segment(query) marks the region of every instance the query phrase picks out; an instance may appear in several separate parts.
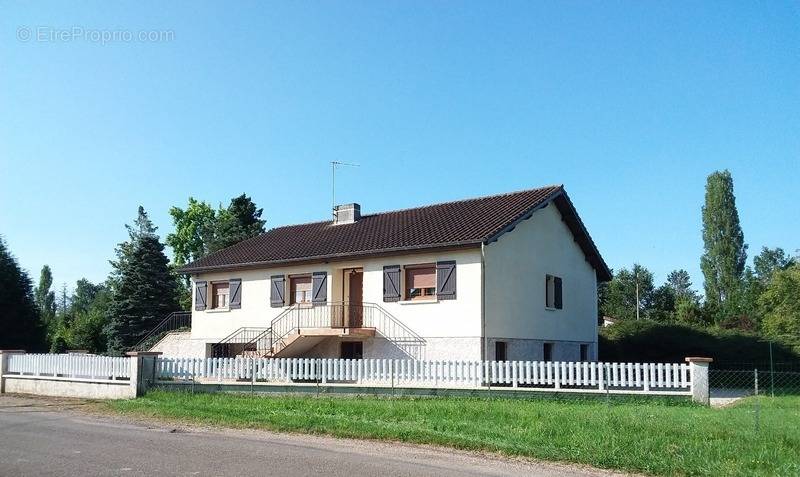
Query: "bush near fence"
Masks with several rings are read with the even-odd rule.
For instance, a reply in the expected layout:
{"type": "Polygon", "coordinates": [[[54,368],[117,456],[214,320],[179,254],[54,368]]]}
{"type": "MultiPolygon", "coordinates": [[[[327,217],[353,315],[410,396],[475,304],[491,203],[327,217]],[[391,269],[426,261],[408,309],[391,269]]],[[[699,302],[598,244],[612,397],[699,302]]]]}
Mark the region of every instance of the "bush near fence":
{"type": "Polygon", "coordinates": [[[790,346],[777,342],[772,342],[772,356],[770,356],[770,341],[760,335],[737,331],[696,327],[677,324],[664,324],[643,320],[641,321],[623,321],[602,329],[599,336],[599,357],[601,361],[624,361],[669,362],[681,361],[685,356],[706,356],[714,359],[714,368],[719,369],[725,363],[768,363],[772,357],[773,362],[800,363],[800,357],[790,346]]]}

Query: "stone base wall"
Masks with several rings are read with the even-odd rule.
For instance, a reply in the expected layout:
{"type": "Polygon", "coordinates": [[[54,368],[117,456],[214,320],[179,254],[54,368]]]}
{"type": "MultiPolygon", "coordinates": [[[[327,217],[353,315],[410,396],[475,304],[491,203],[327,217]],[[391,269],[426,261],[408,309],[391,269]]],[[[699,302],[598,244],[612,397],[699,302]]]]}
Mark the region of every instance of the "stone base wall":
{"type": "Polygon", "coordinates": [[[328,338],[305,353],[301,357],[314,358],[341,358],[341,342],[346,341],[363,341],[363,358],[368,359],[380,358],[391,359],[457,360],[480,360],[480,353],[481,339],[477,337],[425,338],[425,343],[421,345],[411,344],[397,344],[381,337],[354,339],[328,338]]]}
{"type": "Polygon", "coordinates": [[[488,341],[487,359],[494,360],[496,353],[496,342],[501,341],[506,343],[506,350],[507,360],[514,361],[541,361],[544,357],[544,343],[552,343],[552,361],[566,361],[575,362],[581,360],[581,345],[588,346],[587,361],[597,361],[597,342],[591,342],[563,341],[553,340],[539,340],[504,338],[490,338],[488,341]]]}
{"type": "Polygon", "coordinates": [[[151,348],[150,351],[157,352],[161,352],[164,356],[187,357],[207,357],[207,343],[203,340],[192,339],[190,331],[168,332],[164,337],[151,348]]]}
{"type": "Polygon", "coordinates": [[[77,381],[62,379],[48,379],[43,377],[29,378],[22,378],[7,375],[4,379],[6,393],[32,394],[45,396],[66,397],[97,399],[128,399],[136,397],[136,387],[126,380],[118,383],[104,383],[77,381]]]}

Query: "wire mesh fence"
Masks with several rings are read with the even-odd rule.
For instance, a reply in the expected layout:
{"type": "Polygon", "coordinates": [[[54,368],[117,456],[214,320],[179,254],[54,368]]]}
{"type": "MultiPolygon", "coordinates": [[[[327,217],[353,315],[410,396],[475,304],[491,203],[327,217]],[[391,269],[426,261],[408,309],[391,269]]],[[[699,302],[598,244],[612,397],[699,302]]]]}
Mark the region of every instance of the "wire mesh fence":
{"type": "Polygon", "coordinates": [[[713,363],[709,373],[711,397],[739,397],[757,394],[773,396],[800,395],[800,361],[796,362],[729,362],[713,363]]]}

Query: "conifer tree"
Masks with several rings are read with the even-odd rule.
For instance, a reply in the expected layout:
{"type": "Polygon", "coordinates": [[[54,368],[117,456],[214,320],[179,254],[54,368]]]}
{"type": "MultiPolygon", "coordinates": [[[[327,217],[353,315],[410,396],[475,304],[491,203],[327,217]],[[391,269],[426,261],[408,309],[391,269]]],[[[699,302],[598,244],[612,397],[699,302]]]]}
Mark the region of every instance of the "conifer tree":
{"type": "Polygon", "coordinates": [[[11,254],[2,238],[0,238],[0,349],[24,349],[28,351],[41,351],[44,346],[44,330],[41,324],[38,307],[35,302],[32,283],[26,272],[20,268],[16,260],[11,254]]]}
{"type": "Polygon", "coordinates": [[[118,354],[134,345],[169,313],[178,310],[178,298],[177,281],[169,265],[164,248],[155,232],[156,228],[149,219],[144,209],[140,206],[138,216],[133,226],[127,226],[129,234],[129,241],[122,244],[117,248],[118,259],[112,263],[114,267],[114,282],[109,309],[109,320],[106,330],[109,353],[118,354]]]}

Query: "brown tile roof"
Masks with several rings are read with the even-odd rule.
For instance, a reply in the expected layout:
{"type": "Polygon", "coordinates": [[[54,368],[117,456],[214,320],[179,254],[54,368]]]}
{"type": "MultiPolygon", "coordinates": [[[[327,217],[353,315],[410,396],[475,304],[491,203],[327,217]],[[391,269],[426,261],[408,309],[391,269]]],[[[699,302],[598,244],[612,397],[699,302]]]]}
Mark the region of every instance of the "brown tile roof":
{"type": "Polygon", "coordinates": [[[285,226],[272,229],[261,235],[216,252],[183,267],[179,271],[185,273],[235,268],[254,268],[281,264],[380,254],[392,252],[475,245],[496,240],[499,235],[513,229],[517,222],[526,218],[534,211],[550,202],[555,202],[596,271],[600,280],[610,279],[610,273],[561,186],[556,185],[529,190],[431,205],[415,208],[364,215],[356,223],[335,225],[330,221],[285,226]]]}

